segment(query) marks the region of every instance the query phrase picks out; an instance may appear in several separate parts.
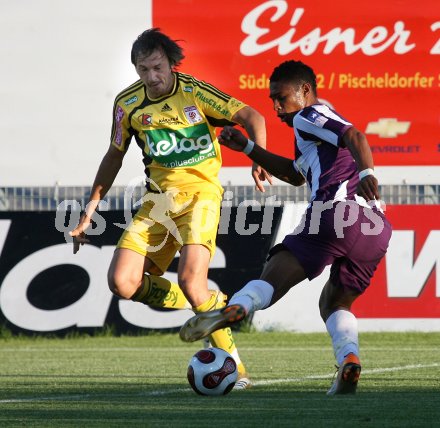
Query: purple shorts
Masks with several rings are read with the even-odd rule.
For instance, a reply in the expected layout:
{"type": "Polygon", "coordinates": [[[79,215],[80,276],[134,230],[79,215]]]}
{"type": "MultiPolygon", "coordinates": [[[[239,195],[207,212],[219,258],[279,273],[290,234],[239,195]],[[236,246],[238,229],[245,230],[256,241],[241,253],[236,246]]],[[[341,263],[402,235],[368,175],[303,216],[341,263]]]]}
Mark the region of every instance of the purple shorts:
{"type": "Polygon", "coordinates": [[[309,207],[303,217],[300,225],[290,234],[284,238],[282,245],[292,252],[303,268],[309,280],[311,280],[319,275],[327,265],[332,265],[330,279],[336,285],[348,288],[363,293],[368,286],[380,261],[384,256],[387,250],[392,231],[391,225],[379,210],[360,206],[353,201],[327,203],[329,209],[322,210],[322,203],[315,203],[309,207]]]}

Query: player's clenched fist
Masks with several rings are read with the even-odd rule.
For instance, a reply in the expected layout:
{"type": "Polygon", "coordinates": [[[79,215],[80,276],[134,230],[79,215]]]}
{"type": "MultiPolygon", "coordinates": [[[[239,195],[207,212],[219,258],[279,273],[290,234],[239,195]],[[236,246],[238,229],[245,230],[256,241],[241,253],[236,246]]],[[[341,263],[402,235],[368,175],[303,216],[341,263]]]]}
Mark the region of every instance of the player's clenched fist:
{"type": "Polygon", "coordinates": [[[90,242],[86,237],[85,230],[89,227],[91,222],[89,217],[84,214],[81,218],[79,223],[77,227],[72,231],[68,233],[72,236],[73,240],[73,253],[76,254],[79,250],[80,246],[90,242]]]}
{"type": "Polygon", "coordinates": [[[247,143],[247,139],[242,132],[235,128],[230,126],[225,126],[221,132],[219,136],[219,140],[221,144],[233,150],[238,151],[243,151],[243,150],[247,143]]]}

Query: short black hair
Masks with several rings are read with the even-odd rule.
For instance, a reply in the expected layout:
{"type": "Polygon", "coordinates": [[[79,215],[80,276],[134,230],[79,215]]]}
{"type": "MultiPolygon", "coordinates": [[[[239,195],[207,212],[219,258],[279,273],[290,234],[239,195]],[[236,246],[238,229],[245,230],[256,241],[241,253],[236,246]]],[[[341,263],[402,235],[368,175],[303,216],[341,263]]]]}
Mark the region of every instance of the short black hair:
{"type": "Polygon", "coordinates": [[[131,62],[136,66],[137,59],[141,55],[149,55],[156,50],[162,50],[167,57],[171,67],[175,67],[179,65],[184,58],[183,50],[179,44],[160,31],[160,28],[152,28],[141,33],[133,43],[131,53],[131,62]]]}
{"type": "Polygon", "coordinates": [[[316,76],[312,68],[300,61],[290,60],[282,63],[274,69],[270,77],[270,82],[280,82],[278,81],[289,82],[295,84],[309,83],[315,96],[317,95],[317,91],[316,76]]]}

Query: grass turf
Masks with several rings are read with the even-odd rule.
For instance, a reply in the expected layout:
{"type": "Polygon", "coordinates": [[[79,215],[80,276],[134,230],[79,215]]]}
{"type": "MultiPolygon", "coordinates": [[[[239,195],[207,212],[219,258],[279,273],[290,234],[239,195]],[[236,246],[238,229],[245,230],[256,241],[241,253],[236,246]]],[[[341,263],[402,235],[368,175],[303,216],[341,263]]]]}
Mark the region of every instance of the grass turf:
{"type": "Polygon", "coordinates": [[[0,340],[0,426],[89,427],[101,426],[184,427],[227,427],[233,425],[244,427],[321,427],[421,427],[438,426],[440,418],[440,333],[361,333],[361,358],[363,369],[357,395],[329,397],[325,395],[335,370],[330,340],[325,334],[265,333],[236,333],[241,356],[256,384],[251,390],[235,391],[224,397],[200,397],[192,391],[186,381],[186,368],[190,357],[201,347],[200,343],[186,344],[179,341],[177,335],[163,334],[134,337],[115,337],[31,338],[17,337],[0,340]]]}

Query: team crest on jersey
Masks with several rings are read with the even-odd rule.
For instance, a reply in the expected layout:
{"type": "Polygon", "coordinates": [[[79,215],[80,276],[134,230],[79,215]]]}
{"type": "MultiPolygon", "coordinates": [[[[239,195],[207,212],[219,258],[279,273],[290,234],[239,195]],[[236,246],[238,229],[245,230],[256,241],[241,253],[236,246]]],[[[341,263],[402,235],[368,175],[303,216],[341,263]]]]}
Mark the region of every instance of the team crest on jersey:
{"type": "Polygon", "coordinates": [[[192,93],[193,91],[193,87],[191,86],[184,86],[183,89],[184,92],[187,92],[192,93]]]}
{"type": "Polygon", "coordinates": [[[320,115],[318,112],[312,110],[308,115],[306,119],[313,123],[317,126],[322,128],[327,121],[328,121],[328,118],[325,117],[320,115]]]}
{"type": "Polygon", "coordinates": [[[203,121],[203,119],[198,110],[196,106],[189,106],[184,108],[184,113],[189,123],[198,123],[203,121]]]}
{"type": "Polygon", "coordinates": [[[139,116],[138,117],[139,122],[143,125],[151,125],[153,120],[152,115],[153,114],[146,113],[139,116]]]}

